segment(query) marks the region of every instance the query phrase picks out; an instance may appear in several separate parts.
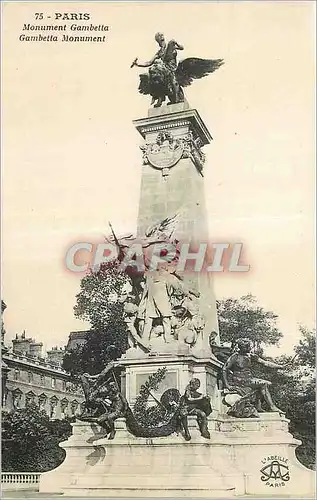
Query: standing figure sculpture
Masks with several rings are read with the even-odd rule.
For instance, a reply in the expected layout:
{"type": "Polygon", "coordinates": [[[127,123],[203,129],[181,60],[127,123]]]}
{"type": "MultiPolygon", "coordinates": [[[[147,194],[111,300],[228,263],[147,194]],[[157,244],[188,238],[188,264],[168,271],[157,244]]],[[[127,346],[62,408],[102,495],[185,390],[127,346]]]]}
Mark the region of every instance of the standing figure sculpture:
{"type": "Polygon", "coordinates": [[[127,324],[129,348],[139,348],[144,352],[152,351],[151,341],[155,337],[159,338],[166,344],[174,343],[185,344],[192,347],[202,333],[205,326],[205,320],[199,313],[198,299],[200,295],[196,289],[186,285],[184,280],[176,271],[179,254],[178,241],[175,235],[181,212],[179,212],[156,223],[147,228],[143,238],[136,238],[132,234],[122,238],[117,238],[111,226],[112,238],[107,238],[107,241],[116,243],[118,251],[118,261],[123,263],[130,249],[134,246],[134,252],[143,252],[144,271],[135,271],[134,266],[124,268],[130,283],[129,289],[124,290],[119,300],[124,304],[124,320],[127,324]],[[157,262],[152,256],[156,245],[161,246],[161,250],[164,254],[164,260],[157,262]]]}
{"type": "Polygon", "coordinates": [[[252,366],[259,364],[270,368],[283,369],[286,365],[281,365],[264,359],[252,352],[252,344],[250,340],[246,338],[241,338],[237,340],[236,349],[229,357],[225,363],[222,370],[224,388],[227,393],[234,394],[241,397],[231,406],[227,414],[239,418],[258,417],[259,412],[265,411],[276,412],[283,413],[273,402],[269,389],[271,382],[263,379],[254,377],[252,373],[252,366]],[[266,407],[266,410],[262,408],[263,403],[266,407]]]}
{"type": "MultiPolygon", "coordinates": [[[[175,312],[172,306],[172,293],[181,293],[185,296],[192,295],[199,298],[199,293],[187,287],[185,283],[175,274],[175,267],[171,264],[161,264],[157,271],[147,271],[145,274],[146,278],[144,291],[139,306],[138,315],[139,323],[143,325],[142,335],[145,341],[150,339],[155,320],[161,322],[163,329],[163,335],[165,343],[169,343],[176,340],[172,328],[172,318],[175,312]]],[[[189,341],[190,345],[194,341],[189,341]]]]}
{"type": "Polygon", "coordinates": [[[149,74],[141,74],[140,79],[139,92],[143,94],[149,94],[153,97],[151,104],[159,108],[168,96],[169,100],[168,104],[172,104],[184,101],[184,94],[182,88],[191,84],[193,80],[206,76],[220,67],[223,63],[223,59],[209,60],[211,59],[188,58],[177,64],[177,52],[184,47],[174,40],[170,40],[167,44],[163,33],[156,33],[155,39],[159,45],[159,49],[150,61],[143,63],[139,63],[137,57],[132,63],[131,68],[135,66],[140,67],[149,67],[149,74]]]}
{"type": "Polygon", "coordinates": [[[139,304],[138,315],[139,322],[143,323],[143,328],[142,335],[145,340],[150,341],[153,322],[156,319],[161,319],[163,330],[164,339],[166,343],[172,342],[171,321],[172,311],[169,296],[169,290],[171,278],[169,273],[161,267],[159,270],[146,272],[145,286],[143,295],[139,304]]]}
{"type": "Polygon", "coordinates": [[[119,296],[119,301],[123,302],[124,322],[126,323],[128,336],[128,342],[129,348],[140,348],[144,352],[149,352],[149,347],[148,342],[143,340],[139,333],[138,329],[136,326],[137,315],[139,307],[136,303],[136,299],[134,295],[130,293],[126,294],[122,294],[120,298],[119,296]]]}

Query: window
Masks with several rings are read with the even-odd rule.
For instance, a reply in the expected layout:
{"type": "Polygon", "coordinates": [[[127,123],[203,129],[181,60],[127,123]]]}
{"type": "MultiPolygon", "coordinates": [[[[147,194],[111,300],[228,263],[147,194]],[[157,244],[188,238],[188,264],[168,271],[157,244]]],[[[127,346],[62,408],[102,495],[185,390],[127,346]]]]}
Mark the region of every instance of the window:
{"type": "Polygon", "coordinates": [[[68,412],[68,401],[67,399],[63,399],[60,404],[61,406],[61,411],[62,417],[66,417],[68,412]]]}
{"type": "Polygon", "coordinates": [[[47,401],[47,397],[43,392],[38,398],[38,405],[40,410],[44,410],[45,412],[45,408],[47,401]]]}
{"type": "Polygon", "coordinates": [[[45,376],[44,375],[40,375],[40,384],[43,386],[45,386],[45,376]]]}
{"type": "Polygon", "coordinates": [[[56,410],[58,402],[58,400],[54,395],[50,400],[50,414],[49,412],[50,418],[55,418],[56,416],[56,410]]]}
{"type": "Polygon", "coordinates": [[[25,402],[26,406],[28,406],[34,403],[35,401],[35,394],[31,391],[32,392],[27,393],[25,397],[25,402]]]}
{"type": "Polygon", "coordinates": [[[20,408],[22,404],[22,392],[20,389],[16,389],[12,394],[12,400],[13,408],[16,409],[20,408]]]}
{"type": "Polygon", "coordinates": [[[14,380],[19,380],[20,376],[20,371],[17,369],[15,369],[14,374],[14,380]]]}
{"type": "Polygon", "coordinates": [[[62,380],[62,390],[65,391],[66,391],[66,381],[62,380]]]}
{"type": "Polygon", "coordinates": [[[75,415],[78,408],[78,402],[75,400],[73,400],[71,404],[71,411],[72,415],[75,415]]]}
{"type": "Polygon", "coordinates": [[[54,388],[55,388],[56,384],[56,380],[57,379],[53,378],[51,380],[51,387],[54,388]]]}
{"type": "Polygon", "coordinates": [[[33,382],[33,373],[32,372],[28,372],[28,382],[31,383],[33,382]]]}

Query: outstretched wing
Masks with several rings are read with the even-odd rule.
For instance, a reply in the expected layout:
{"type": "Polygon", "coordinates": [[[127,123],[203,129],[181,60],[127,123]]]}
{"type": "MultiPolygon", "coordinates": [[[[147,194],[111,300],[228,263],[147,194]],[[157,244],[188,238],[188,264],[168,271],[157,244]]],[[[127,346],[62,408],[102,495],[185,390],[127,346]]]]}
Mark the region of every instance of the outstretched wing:
{"type": "Polygon", "coordinates": [[[147,228],[146,232],[145,233],[146,237],[158,236],[163,236],[163,235],[168,238],[171,238],[176,228],[178,221],[179,215],[181,214],[177,213],[172,216],[168,217],[167,217],[163,220],[147,228]]]}
{"type": "Polygon", "coordinates": [[[148,74],[140,74],[139,77],[140,77],[140,81],[138,89],[141,94],[146,94],[146,95],[150,93],[149,84],[149,78],[148,74]]]}
{"type": "Polygon", "coordinates": [[[206,76],[211,73],[218,69],[220,66],[224,64],[224,59],[218,59],[214,60],[210,59],[188,58],[179,63],[175,75],[178,82],[181,87],[189,86],[193,81],[195,79],[199,79],[206,76]]]}

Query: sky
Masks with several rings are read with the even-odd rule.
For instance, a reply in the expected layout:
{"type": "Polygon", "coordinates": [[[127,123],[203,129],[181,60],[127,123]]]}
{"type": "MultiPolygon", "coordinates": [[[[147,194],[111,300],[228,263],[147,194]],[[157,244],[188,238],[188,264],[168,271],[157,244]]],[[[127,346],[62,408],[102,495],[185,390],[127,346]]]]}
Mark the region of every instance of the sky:
{"type": "Polygon", "coordinates": [[[214,285],[217,298],[237,297],[250,293],[256,296],[261,306],[279,315],[278,325],[284,335],[280,351],[289,352],[299,336],[298,324],[314,327],[314,253],[315,175],[314,164],[315,2],[286,2],[258,2],[156,3],[150,4],[89,2],[79,3],[5,2],[3,6],[2,49],[3,53],[2,100],[2,296],[7,305],[4,320],[8,340],[25,329],[27,334],[43,342],[45,347],[65,345],[70,331],[84,329],[87,325],[74,318],[73,309],[80,284],[80,276],[65,269],[65,253],[74,242],[102,240],[110,219],[117,232],[135,231],[141,176],[141,138],[131,121],[148,115],[149,98],[137,92],[139,69],[129,67],[135,57],[146,61],[156,52],[155,33],[161,31],[184,46],[182,57],[223,58],[225,63],[218,71],[186,88],[186,96],[191,107],[197,109],[214,139],[206,148],[205,185],[210,237],[215,241],[238,241],[243,243],[250,273],[215,274],[214,285]],[[90,12],[91,23],[109,25],[106,43],[20,42],[23,23],[34,23],[34,12],[50,15],[60,12],[90,12]]]}

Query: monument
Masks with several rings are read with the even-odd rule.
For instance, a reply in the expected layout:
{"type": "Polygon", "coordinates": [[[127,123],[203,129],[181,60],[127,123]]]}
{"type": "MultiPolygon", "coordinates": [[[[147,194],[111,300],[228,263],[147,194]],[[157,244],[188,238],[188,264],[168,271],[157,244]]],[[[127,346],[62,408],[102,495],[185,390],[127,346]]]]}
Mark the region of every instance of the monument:
{"type": "Polygon", "coordinates": [[[195,266],[179,271],[178,265],[185,247],[190,261],[200,244],[208,244],[208,236],[204,189],[204,147],[210,143],[212,138],[198,111],[191,108],[185,98],[183,88],[221,67],[224,61],[189,58],[177,64],[177,55],[184,47],[174,40],[166,42],[162,32],[155,35],[159,50],[150,61],[142,64],[136,58],[130,67],[149,67],[148,73],[140,75],[139,92],[151,95],[154,107],[149,109],[148,116],[133,122],[143,141],[141,147],[143,162],[137,236],[124,238],[112,237],[122,259],[137,241],[144,251],[145,272],[130,273],[130,286],[120,298],[124,304],[125,317],[129,338],[129,349],[120,359],[111,361],[98,376],[82,376],[86,399],[86,410],[73,425],[73,435],[60,446],[66,450],[66,460],[56,469],[41,475],[40,492],[59,492],[66,496],[181,497],[224,497],[242,495],[313,495],[314,474],[296,461],[295,448],[300,444],[288,431],[288,420],[271,399],[268,381],[252,377],[252,365],[257,362],[278,370],[286,367],[262,359],[253,352],[247,339],[240,339],[232,352],[228,352],[220,346],[215,299],[210,274],[205,269],[196,273],[195,266]],[[160,244],[165,252],[158,266],[153,268],[153,248],[160,244]],[[113,368],[121,370],[121,381],[116,378],[113,368]],[[156,381],[150,391],[148,380],[156,381]]]}

